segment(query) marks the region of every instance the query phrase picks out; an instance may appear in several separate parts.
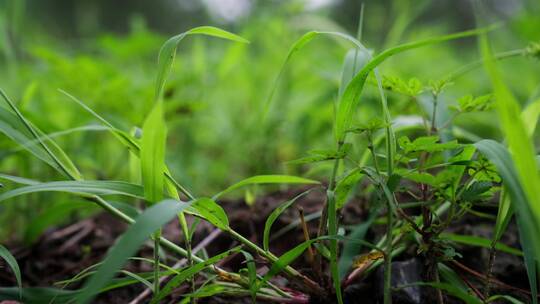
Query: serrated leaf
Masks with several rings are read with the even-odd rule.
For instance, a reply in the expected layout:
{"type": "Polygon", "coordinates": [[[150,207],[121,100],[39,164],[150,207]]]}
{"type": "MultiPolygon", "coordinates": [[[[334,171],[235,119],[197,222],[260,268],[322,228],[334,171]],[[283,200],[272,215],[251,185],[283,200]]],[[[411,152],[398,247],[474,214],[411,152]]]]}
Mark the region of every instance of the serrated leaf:
{"type": "Polygon", "coordinates": [[[466,95],[458,99],[458,111],[463,112],[485,111],[491,108],[492,100],[492,94],[480,96],[478,97],[474,97],[471,95],[466,95]]]}
{"type": "Polygon", "coordinates": [[[335,190],[336,206],[337,209],[342,209],[345,204],[350,193],[353,187],[359,182],[363,175],[359,169],[354,169],[350,171],[350,172],[337,182],[335,190]]]}
{"type": "Polygon", "coordinates": [[[440,143],[438,136],[434,136],[418,137],[412,143],[408,137],[404,136],[400,138],[399,137],[398,142],[404,151],[404,153],[427,152],[438,152],[455,149],[456,149],[462,146],[455,140],[448,142],[440,143]]]}

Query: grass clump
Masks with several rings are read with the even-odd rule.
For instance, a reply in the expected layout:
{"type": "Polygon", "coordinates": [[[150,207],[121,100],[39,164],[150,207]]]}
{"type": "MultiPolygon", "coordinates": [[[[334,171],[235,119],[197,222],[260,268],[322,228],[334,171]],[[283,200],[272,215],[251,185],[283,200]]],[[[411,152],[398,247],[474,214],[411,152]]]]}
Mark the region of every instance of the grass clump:
{"type": "Polygon", "coordinates": [[[425,291],[418,295],[424,303],[444,303],[449,296],[468,303],[488,303],[502,299],[521,304],[514,294],[494,293],[494,286],[507,286],[492,275],[497,250],[523,258],[531,291],[517,290],[537,303],[537,272],[540,244],[535,236],[540,231],[538,154],[533,136],[540,111],[535,100],[524,111],[503,80],[495,62],[517,57],[538,57],[538,45],[499,54],[492,54],[487,37],[494,27],[482,28],[405,43],[377,52],[368,49],[361,40],[361,25],[357,37],[335,31],[309,31],[292,45],[266,100],[254,114],[259,125],[255,133],[270,140],[279,104],[275,105],[278,88],[286,78],[293,60],[316,38],[327,37],[347,44],[331,125],[333,136],[325,149],[311,150],[308,156],[288,160],[287,165],[299,172],[304,168],[323,167],[328,176],[319,179],[283,174],[259,174],[244,179],[213,195],[199,195],[177,180],[166,155],[169,119],[168,86],[178,46],[187,36],[204,35],[246,44],[246,39],[218,28],[203,25],[168,39],[159,52],[155,87],[151,105],[141,128],[128,133],[67,92],[60,91],[101,123],[99,131],[108,131],[121,147],[129,153],[130,161],[122,164],[130,167],[133,177],[130,181],[84,178],[82,171],[50,134],[45,133],[1,90],[5,106],[0,108],[0,130],[25,150],[52,168],[61,180],[39,181],[3,174],[2,178],[21,185],[0,194],[0,201],[47,192],[63,192],[94,204],[129,225],[102,260],[60,285],[80,284],[74,289],[23,287],[20,270],[16,260],[4,246],[0,246],[0,254],[16,275],[17,287],[0,288],[0,300],[20,300],[24,302],[91,303],[101,292],[140,283],[152,293],[151,303],[161,303],[182,289],[182,302],[194,303],[201,298],[224,295],[279,303],[345,303],[348,288],[370,276],[381,276],[381,302],[391,304],[401,290],[420,286],[425,291]],[[404,79],[380,73],[380,65],[401,54],[459,39],[479,37],[481,58],[441,78],[423,82],[417,78],[404,79]],[[306,188],[303,192],[282,202],[265,219],[261,242],[234,229],[223,203],[231,193],[246,189],[246,198],[256,186],[281,184],[300,185],[306,188]],[[272,246],[273,228],[282,214],[309,195],[320,191],[320,212],[304,215],[303,209],[297,210],[301,242],[290,246],[278,256],[272,246]],[[459,126],[459,119],[466,115],[487,113],[495,108],[505,140],[500,142],[465,133],[459,126]],[[194,233],[202,221],[235,241],[235,246],[212,255],[198,254],[193,246],[194,233]],[[480,93],[472,92],[449,102],[447,93],[453,82],[483,65],[494,89],[480,93]],[[396,285],[394,268],[403,256],[422,261],[421,280],[396,285]],[[451,229],[469,217],[493,220],[492,238],[460,234],[451,229]],[[460,245],[488,248],[489,256],[485,270],[482,274],[461,263],[460,245]],[[151,272],[134,273],[123,267],[145,244],[153,249],[152,259],[139,258],[153,266],[151,272]],[[367,215],[362,222],[347,227],[341,219],[352,197],[360,201],[367,215]],[[420,115],[404,122],[389,101],[396,99],[416,105],[420,115]],[[500,242],[514,214],[522,248],[515,248],[500,242]],[[183,235],[182,246],[162,236],[162,227],[176,217],[183,235]],[[370,98],[378,101],[372,119],[359,119],[370,98]],[[232,256],[243,259],[239,269],[229,269],[218,265],[232,256]],[[115,202],[117,197],[144,203],[138,207],[115,202]],[[172,257],[179,263],[179,257],[187,259],[181,268],[168,266],[172,257]],[[304,256],[308,270],[299,268],[294,262],[304,256]],[[318,221],[316,231],[308,226],[308,219],[318,221]],[[464,275],[473,275],[480,283],[475,286],[464,275]],[[485,211],[485,206],[498,208],[495,215],[485,211]],[[278,275],[287,279],[286,283],[276,283],[278,275]],[[379,231],[368,238],[368,230],[379,231]]]}

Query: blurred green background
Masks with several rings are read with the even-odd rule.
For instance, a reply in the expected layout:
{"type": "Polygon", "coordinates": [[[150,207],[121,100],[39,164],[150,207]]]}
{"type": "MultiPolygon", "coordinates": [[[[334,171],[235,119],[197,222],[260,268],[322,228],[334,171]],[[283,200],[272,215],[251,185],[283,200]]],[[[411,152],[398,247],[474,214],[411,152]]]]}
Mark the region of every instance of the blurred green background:
{"type": "MultiPolygon", "coordinates": [[[[57,90],[62,89],[77,97],[123,130],[131,131],[140,126],[152,103],[158,50],[168,37],[200,25],[217,26],[239,34],[252,42],[248,45],[236,44],[206,37],[192,37],[181,43],[172,76],[166,87],[166,119],[169,127],[167,161],[175,177],[197,194],[210,195],[238,180],[255,174],[288,173],[323,179],[328,168],[324,163],[313,166],[291,166],[285,162],[304,156],[310,149],[332,149],[332,122],[344,56],[351,45],[325,38],[317,39],[295,56],[278,85],[267,120],[261,120],[263,109],[288,50],[295,40],[308,30],[330,30],[356,35],[361,2],[341,0],[269,1],[241,0],[117,0],[113,1],[99,0],[3,0],[0,4],[0,85],[34,124],[55,138],[73,160],[87,179],[102,179],[138,181],[138,169],[129,163],[128,152],[109,134],[101,129],[94,118],[57,90]]],[[[488,20],[502,25],[489,36],[496,52],[525,48],[531,42],[540,41],[540,2],[535,0],[460,1],[446,0],[430,1],[414,0],[376,1],[365,1],[362,42],[375,53],[400,43],[475,27],[475,4],[482,7],[488,20]]],[[[75,197],[48,193],[22,197],[0,204],[0,240],[22,237],[29,242],[48,227],[94,211],[88,204],[75,197]]],[[[439,80],[466,64],[479,59],[475,38],[420,49],[398,56],[382,65],[381,72],[385,77],[398,77],[406,81],[414,77],[426,86],[430,81],[439,80]]],[[[58,180],[62,178],[3,135],[0,139],[0,172],[39,180],[58,180]]],[[[538,60],[517,57],[500,62],[506,81],[524,104],[539,94],[540,72],[538,60]]],[[[465,94],[482,95],[491,91],[482,69],[476,69],[456,80],[444,93],[444,101],[450,105],[465,94]]],[[[497,122],[490,112],[464,115],[458,121],[458,125],[475,136],[499,139],[497,122]]],[[[395,120],[417,119],[424,111],[417,99],[390,93],[389,102],[395,120]]],[[[362,100],[357,120],[361,121],[379,114],[379,104],[373,88],[369,88],[362,100]]]]}

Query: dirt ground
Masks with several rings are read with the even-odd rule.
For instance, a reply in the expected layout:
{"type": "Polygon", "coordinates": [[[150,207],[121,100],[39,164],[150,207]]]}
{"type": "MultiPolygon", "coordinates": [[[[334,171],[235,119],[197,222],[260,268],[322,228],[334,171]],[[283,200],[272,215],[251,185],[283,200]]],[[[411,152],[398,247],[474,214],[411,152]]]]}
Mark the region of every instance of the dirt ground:
{"type": "MultiPolygon", "coordinates": [[[[23,246],[19,244],[8,244],[8,247],[17,259],[20,265],[25,286],[53,286],[56,282],[73,277],[82,270],[102,260],[107,251],[127,226],[106,213],[99,213],[92,217],[63,227],[52,227],[30,246],[23,246]]],[[[232,228],[248,238],[261,245],[265,221],[270,212],[278,205],[300,193],[306,189],[297,189],[283,192],[276,192],[260,198],[250,207],[242,201],[226,201],[221,203],[227,212],[232,228]]],[[[283,213],[273,225],[273,236],[277,238],[270,242],[271,250],[278,256],[304,240],[302,231],[297,222],[299,218],[297,207],[301,207],[306,215],[315,214],[321,210],[325,194],[321,191],[312,191],[283,213]]],[[[492,293],[510,294],[527,302],[528,282],[522,259],[513,255],[497,252],[492,275],[501,283],[493,284],[492,293]]],[[[482,276],[485,271],[489,253],[487,249],[457,245],[458,250],[462,255],[454,269],[471,287],[482,290],[482,276]]],[[[345,302],[350,303],[380,303],[382,294],[380,287],[382,277],[376,272],[348,286],[345,290],[345,302]]],[[[207,223],[201,221],[194,236],[194,247],[204,247],[210,257],[238,245],[236,241],[216,230],[207,223]]],[[[112,290],[98,297],[94,303],[147,303],[151,295],[141,283],[112,290]]],[[[487,237],[491,235],[492,223],[488,220],[480,220],[476,217],[466,217],[450,230],[455,233],[487,237]]],[[[341,223],[347,228],[368,218],[366,202],[352,201],[341,212],[341,223]]],[[[411,248],[394,261],[393,271],[399,271],[401,266],[420,265],[416,268],[402,268],[408,272],[422,266],[422,261],[417,257],[416,248],[411,248]]],[[[182,236],[178,223],[173,221],[164,227],[162,235],[178,244],[182,244],[182,236]]],[[[230,298],[220,296],[198,300],[198,303],[251,303],[249,298],[230,298]]],[[[519,248],[519,242],[515,225],[511,224],[502,241],[507,245],[519,248]]],[[[243,255],[231,257],[220,262],[221,267],[235,271],[242,267],[243,255]]],[[[151,264],[141,261],[130,261],[126,267],[133,272],[151,272],[152,268],[151,264]]],[[[14,286],[15,282],[11,273],[6,271],[0,271],[0,286],[14,286]]],[[[384,230],[384,225],[375,225],[369,230],[366,239],[370,241],[376,240],[384,230]]],[[[307,275],[311,275],[310,266],[303,257],[294,262],[293,266],[302,271],[307,275]]],[[[406,294],[393,296],[396,303],[413,303],[418,302],[406,294]]],[[[168,299],[168,303],[176,303],[185,289],[180,288],[168,299]]],[[[312,236],[316,234],[318,222],[317,218],[307,223],[312,236]]],[[[148,245],[140,250],[140,256],[151,257],[153,252],[148,245]]],[[[259,271],[263,272],[269,266],[262,260],[256,260],[259,271]]],[[[275,284],[286,286],[288,280],[281,278],[276,278],[275,284]]],[[[173,265],[179,258],[169,256],[166,263],[173,265]]],[[[448,296],[445,303],[461,303],[448,296]]],[[[76,283],[67,288],[76,288],[81,286],[76,283]]],[[[321,302],[313,298],[312,303],[321,302]]]]}

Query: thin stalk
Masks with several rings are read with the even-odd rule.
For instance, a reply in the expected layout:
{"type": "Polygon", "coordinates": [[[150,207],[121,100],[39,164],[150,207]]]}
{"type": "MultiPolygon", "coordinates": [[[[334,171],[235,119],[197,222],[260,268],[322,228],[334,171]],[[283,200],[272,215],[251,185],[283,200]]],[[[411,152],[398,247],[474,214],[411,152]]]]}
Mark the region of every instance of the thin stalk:
{"type": "Polygon", "coordinates": [[[392,227],[393,217],[391,203],[388,199],[387,202],[387,232],[386,236],[387,240],[387,244],[384,257],[384,295],[383,299],[385,304],[392,304],[391,283],[391,274],[392,252],[392,245],[393,239],[392,241],[393,236],[392,231],[393,225],[392,227]]]}
{"type": "MultiPolygon", "coordinates": [[[[260,255],[268,260],[273,263],[279,260],[275,255],[270,252],[268,252],[258,246],[234,230],[230,228],[224,232],[228,232],[231,236],[254,252],[260,255]]],[[[286,274],[290,276],[300,280],[302,282],[309,288],[313,291],[319,293],[323,292],[322,288],[318,284],[302,274],[295,269],[288,265],[283,269],[286,274]]]]}
{"type": "MultiPolygon", "coordinates": [[[[304,216],[304,211],[302,207],[298,207],[297,209],[298,211],[302,229],[304,236],[305,241],[310,241],[310,238],[308,229],[304,216]]],[[[312,246],[310,244],[307,249],[309,263],[313,265],[314,261],[314,254],[312,246]]]]}
{"type": "MultiPolygon", "coordinates": [[[[185,240],[185,245],[187,253],[187,262],[189,268],[193,265],[192,252],[190,233],[185,216],[184,212],[181,212],[178,216],[182,232],[183,232],[185,240]]],[[[195,283],[194,278],[192,275],[190,278],[190,282],[191,292],[195,292],[195,283]]],[[[191,303],[195,302],[195,298],[190,298],[191,303]]]]}
{"type": "MultiPolygon", "coordinates": [[[[325,235],[327,230],[328,220],[328,202],[326,201],[322,210],[321,218],[319,224],[317,237],[320,237],[325,235]]],[[[339,167],[339,165],[340,159],[335,159],[330,180],[329,181],[328,190],[332,190],[333,191],[334,186],[337,175],[337,171],[339,167]]],[[[344,142],[342,142],[338,144],[338,148],[337,150],[338,152],[341,148],[344,142]]]]}
{"type": "MultiPolygon", "coordinates": [[[[392,232],[393,224],[393,205],[395,198],[391,194],[384,191],[383,185],[380,185],[381,189],[386,196],[387,208],[387,222],[386,247],[384,253],[384,294],[383,298],[384,304],[392,304],[391,283],[391,270],[392,254],[393,236],[392,232]]],[[[368,148],[371,153],[376,171],[378,176],[382,178],[377,162],[376,154],[374,150],[373,143],[373,139],[369,130],[367,133],[368,144],[368,148]]],[[[390,149],[389,145],[387,145],[387,149],[390,149]]],[[[397,203],[394,205],[397,206],[397,203]]]]}
{"type": "Polygon", "coordinates": [[[491,285],[493,268],[495,260],[496,254],[496,250],[495,246],[497,242],[493,241],[490,247],[490,251],[485,279],[485,287],[484,285],[483,295],[485,298],[489,298],[490,294],[491,285]]]}
{"type": "Polygon", "coordinates": [[[154,253],[153,257],[154,261],[154,277],[153,275],[154,281],[154,294],[158,294],[160,289],[159,273],[160,271],[160,256],[159,258],[160,239],[162,231],[160,227],[154,234],[154,253]]]}

